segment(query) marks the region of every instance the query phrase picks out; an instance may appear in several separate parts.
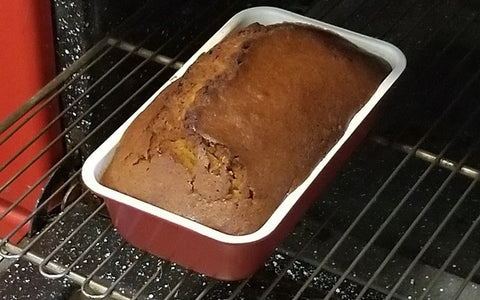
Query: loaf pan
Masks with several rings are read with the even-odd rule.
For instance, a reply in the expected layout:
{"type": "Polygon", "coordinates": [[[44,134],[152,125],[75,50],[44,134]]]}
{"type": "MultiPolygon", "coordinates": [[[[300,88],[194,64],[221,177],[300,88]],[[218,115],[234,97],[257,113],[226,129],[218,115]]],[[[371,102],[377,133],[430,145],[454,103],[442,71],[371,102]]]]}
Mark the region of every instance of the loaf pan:
{"type": "Polygon", "coordinates": [[[125,239],[136,246],[160,257],[211,277],[224,280],[239,280],[252,275],[264,262],[276,247],[288,234],[315,198],[327,184],[360,141],[363,139],[371,125],[375,110],[381,98],[400,75],[406,66],[406,58],[399,49],[388,43],[280,9],[268,7],[255,7],[240,12],[233,17],[198,50],[172,78],[161,88],[86,160],[82,172],[82,176],[85,183],[92,191],[104,198],[114,225],[125,239]],[[175,79],[181,76],[192,63],[203,53],[207,51],[220,41],[230,32],[256,22],[266,25],[284,22],[295,22],[308,24],[337,33],[366,51],[382,58],[390,64],[392,70],[383,81],[371,98],[351,120],[344,134],[301,185],[288,195],[263,226],[254,233],[238,236],[226,234],[167,211],[104,186],[98,181],[112,157],[116,147],[124,132],[132,122],[156,97],[159,93],[175,79]]]}

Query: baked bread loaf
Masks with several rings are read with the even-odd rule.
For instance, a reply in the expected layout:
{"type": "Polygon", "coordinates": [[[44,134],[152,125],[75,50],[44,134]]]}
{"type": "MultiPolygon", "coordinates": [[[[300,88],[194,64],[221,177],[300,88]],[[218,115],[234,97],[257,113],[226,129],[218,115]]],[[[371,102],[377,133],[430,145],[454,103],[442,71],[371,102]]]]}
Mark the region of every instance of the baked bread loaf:
{"type": "Polygon", "coordinates": [[[103,184],[119,191],[228,234],[239,235],[251,233],[260,228],[287,195],[301,183],[342,135],[351,118],[371,96],[389,71],[388,67],[383,61],[362,51],[349,42],[332,33],[304,25],[284,23],[270,26],[255,24],[231,34],[207,53],[202,54],[183,76],[167,87],[129,127],[122,138],[111,162],[100,179],[103,184]]]}

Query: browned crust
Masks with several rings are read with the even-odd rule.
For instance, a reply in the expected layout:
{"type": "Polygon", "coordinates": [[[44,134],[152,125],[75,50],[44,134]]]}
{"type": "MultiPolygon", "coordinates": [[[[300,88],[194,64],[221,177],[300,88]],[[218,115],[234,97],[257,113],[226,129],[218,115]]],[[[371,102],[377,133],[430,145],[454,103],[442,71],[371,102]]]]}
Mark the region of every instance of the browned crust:
{"type": "Polygon", "coordinates": [[[267,27],[255,24],[228,36],[222,43],[200,57],[183,76],[166,88],[128,128],[119,144],[113,159],[102,178],[104,184],[120,191],[229,234],[246,234],[257,230],[267,219],[287,194],[301,182],[341,135],[352,115],[365,103],[387,73],[387,68],[378,59],[364,53],[350,43],[331,33],[305,26],[282,24],[267,27]]]}

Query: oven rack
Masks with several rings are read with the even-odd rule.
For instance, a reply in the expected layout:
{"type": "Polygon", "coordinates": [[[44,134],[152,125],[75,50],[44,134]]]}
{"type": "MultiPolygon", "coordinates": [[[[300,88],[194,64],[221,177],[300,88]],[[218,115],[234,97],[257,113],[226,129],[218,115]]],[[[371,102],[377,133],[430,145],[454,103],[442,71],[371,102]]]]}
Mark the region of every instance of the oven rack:
{"type": "MultiPolygon", "coordinates": [[[[244,281],[228,283],[217,281],[188,271],[152,256],[125,243],[110,224],[103,202],[88,191],[81,183],[79,168],[73,168],[51,195],[46,195],[32,215],[32,219],[47,217],[45,226],[33,229],[33,235],[16,244],[4,238],[1,244],[1,256],[11,269],[17,261],[27,261],[34,265],[42,276],[54,280],[65,278],[81,287],[83,294],[93,298],[135,299],[182,298],[249,298],[253,296],[264,299],[312,297],[319,294],[328,297],[382,299],[389,296],[398,299],[473,299],[480,294],[478,284],[480,257],[470,250],[478,244],[480,209],[478,205],[468,213],[463,212],[465,203],[476,201],[479,161],[474,159],[479,150],[479,137],[475,135],[479,109],[474,100],[478,98],[479,70],[465,72],[478,56],[478,39],[475,45],[464,51],[453,67],[437,79],[437,89],[432,98],[448,94],[448,101],[427,127],[421,128],[416,136],[410,136],[410,123],[404,122],[399,126],[392,121],[388,125],[379,126],[356,154],[327,195],[320,198],[290,236],[277,250],[256,275],[244,281]],[[437,241],[460,215],[464,218],[463,230],[437,265],[425,258],[429,251],[439,246],[437,241]],[[338,191],[349,186],[355,173],[371,175],[374,188],[368,192],[356,187],[353,192],[366,192],[353,195],[343,195],[338,191]],[[405,206],[414,206],[417,198],[423,201],[409,224],[391,230],[405,206]],[[413,257],[406,258],[402,248],[411,236],[425,238],[413,257]],[[433,212],[442,215],[433,231],[425,236],[416,232],[433,212]],[[371,155],[381,159],[392,158],[379,175],[356,169],[372,167],[371,155]],[[473,108],[463,114],[452,132],[444,130],[446,120],[456,119],[460,104],[473,108]],[[61,195],[61,213],[44,215],[43,208],[57,199],[61,195]],[[456,270],[458,255],[473,255],[473,263],[462,266],[463,271],[456,270]],[[381,245],[385,231],[399,236],[392,245],[381,245]],[[347,196],[359,202],[346,212],[341,198],[347,196]],[[370,229],[367,241],[361,240],[356,231],[365,227],[370,229]],[[378,216],[379,221],[363,225],[372,214],[378,216]],[[440,173],[441,180],[431,180],[432,173],[440,173]],[[418,190],[433,190],[422,198],[418,190]],[[394,188],[395,184],[410,185],[402,189],[394,188]],[[447,206],[437,207],[439,201],[449,202],[447,206]],[[458,191],[449,191],[452,186],[463,187],[458,191]],[[391,135],[391,123],[395,125],[395,133],[391,135]],[[455,79],[459,77],[464,80],[459,84],[455,79]]],[[[78,104],[85,98],[97,98],[91,106],[66,127],[58,139],[73,139],[70,132],[90,116],[119,89],[124,96],[121,104],[85,136],[66,147],[67,152],[45,177],[68,167],[74,156],[84,157],[91,148],[86,145],[106,137],[128,114],[121,110],[134,111],[141,102],[142,91],[157,89],[182,63],[211,32],[241,7],[234,5],[228,7],[208,29],[198,29],[192,43],[184,43],[180,49],[170,49],[188,29],[189,23],[154,49],[148,45],[157,32],[150,32],[144,40],[134,43],[127,33],[104,38],[27,102],[18,112],[0,124],[0,134],[14,135],[18,127],[56,98],[89,80],[88,88],[80,91],[78,104]],[[123,68],[131,68],[110,87],[96,91],[108,76],[123,68]],[[131,91],[130,76],[141,83],[141,87],[131,91]],[[154,71],[158,77],[142,75],[143,68],[154,71]],[[105,71],[102,64],[110,67],[105,71]]],[[[409,54],[417,50],[411,46],[411,33],[426,34],[417,25],[432,21],[446,8],[454,9],[450,15],[460,14],[454,3],[404,1],[397,9],[392,3],[378,6],[392,14],[393,24],[383,27],[380,19],[375,27],[374,13],[365,16],[365,10],[379,1],[363,1],[351,8],[346,1],[318,1],[304,11],[317,18],[392,40],[409,54]]],[[[427,63],[410,64],[403,79],[388,97],[393,101],[408,97],[425,98],[425,78],[434,73],[449,56],[465,32],[479,28],[477,13],[472,13],[433,56],[427,63]]],[[[427,45],[435,43],[445,24],[438,24],[421,43],[427,45]]],[[[62,111],[55,122],[60,122],[63,115],[76,114],[75,103],[62,111]]],[[[207,17],[211,11],[207,9],[199,19],[207,17]]]]}

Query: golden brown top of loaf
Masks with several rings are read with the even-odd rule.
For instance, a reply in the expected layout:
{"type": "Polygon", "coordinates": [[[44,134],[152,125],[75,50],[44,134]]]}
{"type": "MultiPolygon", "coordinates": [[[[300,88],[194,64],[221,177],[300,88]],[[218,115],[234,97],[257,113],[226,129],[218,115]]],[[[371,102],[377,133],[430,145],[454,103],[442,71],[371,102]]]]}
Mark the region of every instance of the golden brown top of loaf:
{"type": "Polygon", "coordinates": [[[224,232],[232,234],[246,234],[257,230],[267,219],[288,193],[299,185],[340,137],[352,116],[368,100],[388,71],[385,64],[334,34],[307,26],[287,23],[269,26],[254,24],[227,37],[193,64],[182,77],[167,87],[131,125],[123,136],[112,161],[101,179],[104,184],[125,193],[224,232]]]}

